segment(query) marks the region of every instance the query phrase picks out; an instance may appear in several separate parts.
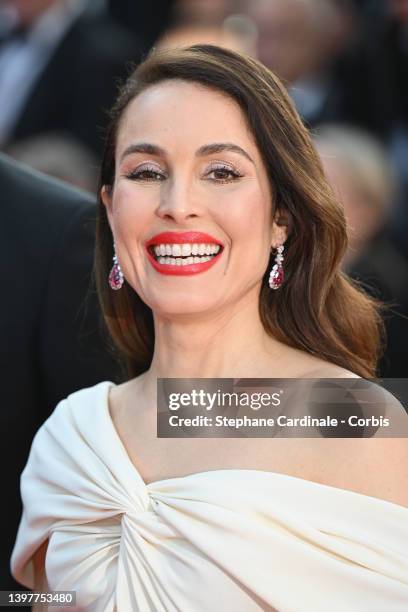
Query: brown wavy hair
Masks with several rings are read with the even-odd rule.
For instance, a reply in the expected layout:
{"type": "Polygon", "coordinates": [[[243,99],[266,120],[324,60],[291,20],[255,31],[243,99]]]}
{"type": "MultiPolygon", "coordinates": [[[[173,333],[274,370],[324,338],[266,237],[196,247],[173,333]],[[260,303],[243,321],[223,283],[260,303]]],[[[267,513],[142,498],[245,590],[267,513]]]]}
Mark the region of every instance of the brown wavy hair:
{"type": "MultiPolygon", "coordinates": [[[[116,139],[122,115],[129,103],[147,87],[169,79],[177,79],[200,84],[227,94],[242,110],[259,149],[269,177],[273,196],[271,205],[290,220],[289,233],[285,246],[285,281],[278,291],[271,291],[268,284],[268,275],[273,255],[263,278],[259,299],[260,318],[267,333],[282,342],[350,370],[364,378],[374,378],[381,349],[383,326],[380,314],[381,304],[364,293],[359,286],[341,271],[340,264],[347,247],[346,223],[343,208],[336,199],[324,175],[323,169],[310,137],[284,87],[277,77],[260,62],[238,53],[212,45],[195,45],[188,48],[153,52],[130,76],[123,86],[111,112],[100,176],[100,188],[104,185],[112,186],[114,181],[116,139]]],[[[133,377],[148,369],[153,356],[154,334],[152,311],[126,282],[119,292],[109,290],[107,279],[112,264],[113,240],[104,205],[99,201],[96,244],[95,272],[97,289],[105,321],[114,343],[125,363],[128,377],[133,377]]]]}

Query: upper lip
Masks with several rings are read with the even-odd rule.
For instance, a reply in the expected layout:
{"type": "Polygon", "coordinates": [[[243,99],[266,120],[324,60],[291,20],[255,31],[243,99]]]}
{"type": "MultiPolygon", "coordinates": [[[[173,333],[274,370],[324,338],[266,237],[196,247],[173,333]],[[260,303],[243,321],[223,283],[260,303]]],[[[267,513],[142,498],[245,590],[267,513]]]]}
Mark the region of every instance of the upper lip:
{"type": "Polygon", "coordinates": [[[167,231],[158,234],[149,239],[146,243],[146,247],[162,244],[183,244],[187,243],[192,244],[196,243],[215,244],[220,245],[222,248],[223,244],[220,241],[209,234],[197,231],[179,232],[167,231]]]}

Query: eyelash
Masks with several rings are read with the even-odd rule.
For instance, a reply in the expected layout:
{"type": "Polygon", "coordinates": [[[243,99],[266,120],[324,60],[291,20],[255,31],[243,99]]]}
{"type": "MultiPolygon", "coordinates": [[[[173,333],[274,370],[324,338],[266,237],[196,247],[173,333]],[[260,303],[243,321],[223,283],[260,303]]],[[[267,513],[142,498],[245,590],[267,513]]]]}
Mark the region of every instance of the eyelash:
{"type": "MultiPolygon", "coordinates": [[[[143,174],[148,173],[151,175],[156,175],[156,177],[160,177],[159,182],[167,178],[167,174],[158,172],[156,168],[151,166],[146,166],[145,168],[133,170],[125,176],[131,180],[139,180],[145,182],[156,182],[156,179],[151,176],[147,178],[141,178],[143,174]]],[[[208,171],[206,176],[214,172],[225,172],[230,174],[234,178],[224,179],[205,179],[210,181],[212,180],[217,183],[229,183],[235,181],[243,176],[240,172],[228,166],[221,164],[223,165],[214,166],[208,171]]]]}
{"type": "Polygon", "coordinates": [[[126,178],[133,180],[140,180],[146,182],[156,181],[153,177],[145,178],[140,177],[145,173],[150,173],[151,175],[155,175],[161,177],[161,179],[166,178],[166,175],[158,172],[156,167],[150,166],[146,166],[142,168],[134,170],[126,174],[126,178]]]}

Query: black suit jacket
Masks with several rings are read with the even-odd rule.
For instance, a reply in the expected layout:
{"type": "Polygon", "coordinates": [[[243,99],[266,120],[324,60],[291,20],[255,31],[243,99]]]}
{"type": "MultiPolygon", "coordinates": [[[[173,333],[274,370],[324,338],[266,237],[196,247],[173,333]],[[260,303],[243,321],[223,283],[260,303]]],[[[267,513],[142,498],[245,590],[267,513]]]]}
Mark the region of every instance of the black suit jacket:
{"type": "Polygon", "coordinates": [[[34,172],[0,154],[1,223],[0,228],[0,281],[2,285],[0,307],[1,444],[2,488],[2,514],[0,524],[0,590],[17,588],[9,573],[9,560],[21,513],[19,479],[27,459],[33,435],[61,399],[77,389],[93,385],[102,380],[120,381],[120,374],[116,361],[109,354],[107,341],[101,331],[99,311],[94,291],[86,300],[90,282],[94,243],[94,222],[96,207],[91,197],[62,183],[34,172]]]}
{"type": "Polygon", "coordinates": [[[142,43],[142,50],[145,55],[156,41],[173,22],[173,10],[177,0],[154,0],[154,11],[151,4],[147,2],[129,2],[129,0],[108,0],[107,6],[109,14],[118,22],[133,32],[142,43]]]}
{"type": "Polygon", "coordinates": [[[131,65],[139,62],[141,54],[141,46],[136,36],[131,36],[128,32],[107,19],[97,18],[84,14],[74,21],[51,56],[47,65],[36,81],[13,130],[9,136],[6,145],[46,132],[66,132],[99,155],[102,149],[104,129],[108,120],[108,111],[112,105],[116,96],[119,82],[127,76],[131,65]]]}

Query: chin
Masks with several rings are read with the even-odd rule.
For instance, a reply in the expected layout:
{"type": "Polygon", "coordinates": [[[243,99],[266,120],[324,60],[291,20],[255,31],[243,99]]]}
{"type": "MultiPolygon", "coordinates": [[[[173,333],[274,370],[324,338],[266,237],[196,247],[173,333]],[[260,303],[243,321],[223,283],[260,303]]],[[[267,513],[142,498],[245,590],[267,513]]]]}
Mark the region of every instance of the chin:
{"type": "Polygon", "coordinates": [[[184,315],[203,315],[214,309],[214,302],[206,301],[198,296],[187,296],[183,299],[179,296],[175,296],[174,300],[170,299],[153,301],[148,304],[155,315],[167,317],[168,316],[176,316],[181,317],[184,315]]]}

